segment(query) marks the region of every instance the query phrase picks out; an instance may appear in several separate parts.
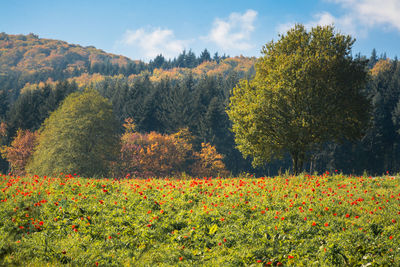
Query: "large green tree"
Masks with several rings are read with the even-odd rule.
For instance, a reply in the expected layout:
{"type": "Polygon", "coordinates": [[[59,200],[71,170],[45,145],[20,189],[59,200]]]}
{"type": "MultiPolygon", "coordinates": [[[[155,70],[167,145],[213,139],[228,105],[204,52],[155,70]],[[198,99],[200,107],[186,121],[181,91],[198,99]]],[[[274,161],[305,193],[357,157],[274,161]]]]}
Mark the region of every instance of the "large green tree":
{"type": "Polygon", "coordinates": [[[351,140],[360,138],[369,120],[370,103],[363,93],[368,76],[366,68],[367,62],[359,58],[355,60],[351,55],[351,48],[355,40],[349,36],[336,33],[332,26],[316,27],[308,31],[300,24],[291,29],[276,42],[272,41],[264,46],[262,50],[263,55],[256,64],[256,75],[251,81],[242,80],[233,90],[227,112],[233,123],[232,127],[238,148],[244,155],[253,157],[253,165],[260,165],[275,158],[283,157],[287,152],[291,155],[293,163],[293,170],[295,174],[300,172],[304,163],[315,148],[328,141],[340,142],[346,139],[351,140]]]}
{"type": "Polygon", "coordinates": [[[118,145],[119,141],[117,131],[117,123],[112,111],[112,107],[108,100],[102,97],[97,91],[91,90],[87,90],[82,93],[77,92],[73,93],[64,100],[63,104],[46,119],[40,131],[39,143],[31,161],[29,163],[27,167],[28,172],[32,174],[45,175],[59,174],[60,172],[69,173],[77,173],[83,176],[89,177],[96,176],[106,176],[111,162],[115,157],[119,149],[118,145]]]}

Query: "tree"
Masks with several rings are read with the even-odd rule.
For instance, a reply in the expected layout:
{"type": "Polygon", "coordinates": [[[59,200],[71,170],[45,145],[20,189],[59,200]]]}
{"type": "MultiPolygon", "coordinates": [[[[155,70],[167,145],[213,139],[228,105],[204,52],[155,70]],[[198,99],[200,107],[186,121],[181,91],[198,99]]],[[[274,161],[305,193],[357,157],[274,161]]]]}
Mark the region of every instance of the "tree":
{"type": "Polygon", "coordinates": [[[222,160],[223,156],[219,154],[216,150],[216,148],[208,143],[202,143],[201,145],[202,147],[200,152],[195,152],[195,156],[197,160],[193,163],[192,170],[193,175],[198,177],[219,176],[227,176],[228,172],[226,169],[225,165],[222,160]]]}
{"type": "Polygon", "coordinates": [[[200,64],[205,61],[211,61],[211,56],[207,49],[204,49],[201,53],[198,60],[200,64]]]}
{"type": "Polygon", "coordinates": [[[28,164],[27,169],[28,173],[42,175],[46,175],[59,174],[60,172],[69,173],[76,173],[87,177],[107,175],[110,164],[115,158],[119,150],[118,145],[117,123],[112,112],[112,105],[96,91],[92,90],[87,90],[82,93],[77,92],[72,94],[66,98],[61,106],[46,119],[40,131],[39,142],[32,159],[28,164]]]}
{"type": "Polygon", "coordinates": [[[369,60],[368,66],[369,68],[373,68],[377,62],[378,60],[377,53],[375,48],[374,47],[371,53],[371,56],[369,60]]]}
{"type": "Polygon", "coordinates": [[[263,55],[256,64],[256,75],[251,81],[242,80],[233,91],[227,112],[233,124],[232,128],[238,148],[246,157],[253,156],[253,166],[262,165],[266,161],[270,161],[274,158],[281,158],[287,153],[291,154],[294,174],[298,174],[302,169],[303,165],[315,148],[329,141],[341,142],[346,139],[353,140],[360,138],[369,121],[370,102],[364,95],[363,90],[368,76],[366,68],[367,61],[360,59],[353,59],[351,55],[351,48],[354,42],[353,38],[335,32],[332,26],[316,27],[307,32],[304,26],[296,25],[276,42],[272,41],[264,46],[262,50],[263,55]]]}
{"type": "Polygon", "coordinates": [[[13,140],[10,146],[6,146],[2,148],[2,155],[10,164],[11,172],[16,175],[25,175],[25,168],[28,162],[28,161],[32,154],[37,143],[37,139],[38,135],[37,132],[32,132],[28,130],[23,130],[19,129],[16,136],[13,140]]]}
{"type": "Polygon", "coordinates": [[[154,60],[151,60],[149,64],[151,69],[160,68],[164,67],[163,66],[166,62],[165,58],[161,55],[163,54],[160,54],[156,56],[154,60]]]}

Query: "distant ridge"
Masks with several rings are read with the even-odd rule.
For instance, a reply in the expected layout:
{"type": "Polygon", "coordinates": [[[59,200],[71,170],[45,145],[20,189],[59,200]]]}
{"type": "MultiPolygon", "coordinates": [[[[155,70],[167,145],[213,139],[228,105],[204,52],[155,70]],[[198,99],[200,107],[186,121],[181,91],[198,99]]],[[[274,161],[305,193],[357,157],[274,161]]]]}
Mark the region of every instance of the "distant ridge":
{"type": "Polygon", "coordinates": [[[83,46],[75,44],[70,44],[65,41],[41,38],[34,34],[22,35],[7,34],[3,32],[0,36],[0,86],[5,90],[14,89],[18,95],[20,89],[29,86],[42,82],[53,82],[68,79],[73,79],[84,76],[83,80],[92,80],[93,74],[97,80],[100,76],[110,76],[121,75],[132,78],[144,71],[149,71],[150,79],[154,81],[160,80],[165,78],[178,79],[191,72],[195,78],[204,75],[219,75],[226,76],[233,72],[242,77],[247,77],[253,73],[256,59],[241,56],[237,57],[220,57],[216,60],[209,58],[209,61],[200,61],[187,67],[173,67],[179,60],[188,61],[197,60],[193,52],[183,52],[177,59],[167,61],[160,55],[148,64],[138,60],[132,60],[125,56],[108,53],[93,46],[83,46]],[[160,58],[166,63],[162,66],[157,64],[160,58]]]}

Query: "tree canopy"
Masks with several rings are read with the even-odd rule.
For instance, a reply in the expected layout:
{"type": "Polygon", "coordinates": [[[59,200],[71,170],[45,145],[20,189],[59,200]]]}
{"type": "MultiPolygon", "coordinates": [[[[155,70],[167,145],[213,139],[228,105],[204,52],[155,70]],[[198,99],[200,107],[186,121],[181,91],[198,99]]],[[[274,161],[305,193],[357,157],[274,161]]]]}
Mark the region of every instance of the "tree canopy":
{"type": "Polygon", "coordinates": [[[117,124],[112,111],[112,107],[109,101],[101,96],[97,91],[91,90],[87,90],[82,93],[77,92],[73,93],[64,100],[63,104],[46,119],[40,131],[39,143],[27,168],[28,173],[43,175],[59,174],[60,172],[69,173],[77,173],[85,177],[102,176],[107,175],[110,161],[114,160],[119,149],[118,145],[119,139],[118,140],[117,124]]]}
{"type": "Polygon", "coordinates": [[[308,31],[301,25],[296,25],[278,40],[267,43],[262,50],[263,55],[256,64],[256,76],[251,80],[242,80],[233,90],[227,112],[233,124],[232,128],[238,148],[244,155],[253,157],[253,165],[260,165],[275,158],[283,157],[288,152],[292,157],[294,173],[298,173],[310,154],[317,146],[329,141],[341,142],[346,139],[353,140],[360,138],[369,121],[370,102],[363,93],[368,76],[367,67],[367,61],[351,57],[351,48],[355,40],[349,36],[336,33],[332,26],[316,27],[308,31]]]}

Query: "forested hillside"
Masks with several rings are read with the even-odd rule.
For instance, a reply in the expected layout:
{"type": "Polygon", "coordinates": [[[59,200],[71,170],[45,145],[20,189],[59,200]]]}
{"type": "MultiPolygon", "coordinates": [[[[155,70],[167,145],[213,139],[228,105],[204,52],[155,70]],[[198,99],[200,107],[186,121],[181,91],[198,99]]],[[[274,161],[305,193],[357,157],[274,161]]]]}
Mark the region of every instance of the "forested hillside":
{"type": "MultiPolygon", "coordinates": [[[[134,74],[138,74],[145,70],[152,72],[157,68],[167,69],[178,68],[193,68],[206,61],[210,62],[214,60],[217,64],[228,57],[224,55],[221,58],[216,52],[212,58],[210,53],[205,49],[198,58],[192,51],[183,51],[178,57],[173,60],[166,60],[161,54],[148,63],[136,60],[135,61],[123,56],[107,53],[92,46],[83,47],[79,45],[70,44],[64,41],[39,38],[36,34],[22,35],[9,35],[5,33],[0,33],[0,86],[11,88],[21,88],[27,83],[35,83],[51,80],[55,81],[77,76],[86,73],[92,74],[97,73],[104,75],[116,75],[120,74],[127,76],[134,74]]],[[[215,67],[207,66],[203,68],[207,71],[215,67]]],[[[163,75],[158,71],[156,77],[163,75]]],[[[220,69],[226,72],[226,67],[220,69]]]]}
{"type": "MultiPolygon", "coordinates": [[[[184,51],[176,58],[169,60],[160,55],[148,63],[132,60],[125,57],[109,54],[93,47],[83,47],[56,40],[42,39],[34,35],[8,35],[2,32],[0,39],[0,116],[2,123],[2,145],[9,146],[16,136],[18,129],[37,131],[52,112],[56,110],[66,97],[73,92],[92,88],[111,101],[114,114],[119,124],[118,131],[121,135],[125,132],[123,125],[126,119],[132,118],[137,132],[143,135],[152,132],[172,136],[183,129],[188,129],[192,137],[190,144],[197,153],[202,149],[202,143],[211,144],[222,157],[226,168],[234,174],[246,172],[268,175],[273,175],[280,171],[284,172],[291,165],[288,157],[268,164],[256,170],[250,166],[251,159],[245,160],[235,146],[231,123],[225,111],[232,90],[242,78],[249,79],[254,73],[256,58],[219,56],[217,52],[213,56],[205,49],[198,57],[191,51],[184,51]]],[[[346,142],[342,145],[330,143],[317,151],[309,166],[304,166],[306,171],[321,171],[337,169],[346,173],[361,173],[365,170],[373,174],[378,174],[388,171],[400,171],[399,125],[400,117],[400,65],[396,59],[387,59],[384,55],[377,57],[375,49],[369,58],[370,80],[364,93],[373,101],[372,121],[363,139],[355,143],[346,142]]],[[[9,166],[3,157],[1,167],[3,172],[9,170],[9,166]]],[[[164,140],[173,140],[171,136],[164,140]]]]}

